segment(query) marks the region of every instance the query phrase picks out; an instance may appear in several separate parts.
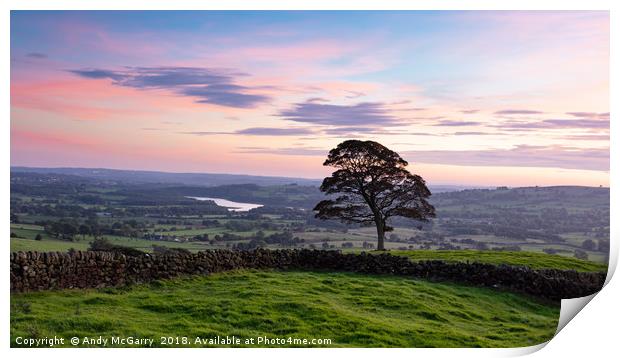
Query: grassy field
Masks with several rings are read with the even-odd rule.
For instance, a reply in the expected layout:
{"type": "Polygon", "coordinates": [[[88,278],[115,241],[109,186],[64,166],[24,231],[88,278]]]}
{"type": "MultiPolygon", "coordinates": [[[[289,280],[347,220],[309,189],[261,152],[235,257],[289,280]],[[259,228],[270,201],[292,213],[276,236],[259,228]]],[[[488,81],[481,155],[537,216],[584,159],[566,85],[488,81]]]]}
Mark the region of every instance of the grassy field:
{"type": "MultiPolygon", "coordinates": [[[[72,242],[53,239],[45,239],[41,241],[36,241],[31,239],[15,238],[11,238],[10,248],[12,252],[21,251],[38,251],[42,252],[57,251],[63,252],[73,247],[76,250],[87,250],[93,237],[87,237],[78,241],[72,242]]],[[[182,243],[170,241],[152,241],[113,236],[103,236],[111,242],[115,244],[135,248],[147,252],[153,252],[152,244],[173,248],[184,248],[193,251],[200,251],[209,248],[216,248],[218,247],[208,246],[203,243],[199,242],[182,243]]]]}
{"type": "MultiPolygon", "coordinates": [[[[76,250],[87,250],[91,241],[93,240],[93,236],[76,236],[77,241],[69,241],[52,238],[44,232],[42,227],[34,225],[15,224],[11,224],[11,232],[17,234],[19,238],[11,238],[10,243],[11,252],[22,251],[39,251],[43,252],[50,251],[58,251],[62,252],[72,248],[76,250]],[[42,235],[43,239],[39,241],[34,240],[37,234],[42,235]]],[[[185,243],[170,241],[154,241],[118,236],[103,235],[114,244],[135,248],[147,252],[152,252],[152,245],[166,246],[172,248],[184,248],[193,251],[197,251],[204,250],[208,248],[203,242],[191,242],[185,243]]]]}
{"type": "Polygon", "coordinates": [[[80,242],[72,242],[48,239],[48,240],[36,241],[32,239],[11,238],[10,245],[11,252],[23,251],[56,252],[65,252],[72,248],[76,250],[84,251],[88,249],[89,243],[84,241],[80,242]]]}
{"type": "Polygon", "coordinates": [[[487,251],[467,250],[430,250],[396,251],[389,251],[390,254],[406,256],[412,260],[418,261],[425,260],[441,260],[451,262],[477,262],[495,264],[502,264],[526,266],[535,269],[546,269],[548,268],[566,270],[589,271],[607,271],[607,265],[563,256],[540,253],[528,252],[487,251]]]}
{"type": "Polygon", "coordinates": [[[53,291],[11,295],[11,344],[15,345],[15,337],[76,336],[129,336],[155,339],[155,346],[161,346],[161,336],[186,336],[192,344],[196,337],[209,338],[234,335],[243,339],[262,336],[274,338],[332,339],[331,347],[509,347],[535,345],[551,339],[556,329],[559,315],[559,305],[539,302],[529,297],[487,289],[440,283],[432,283],[400,277],[334,273],[259,271],[237,271],[198,277],[161,281],[150,284],[114,289],[53,291]]]}

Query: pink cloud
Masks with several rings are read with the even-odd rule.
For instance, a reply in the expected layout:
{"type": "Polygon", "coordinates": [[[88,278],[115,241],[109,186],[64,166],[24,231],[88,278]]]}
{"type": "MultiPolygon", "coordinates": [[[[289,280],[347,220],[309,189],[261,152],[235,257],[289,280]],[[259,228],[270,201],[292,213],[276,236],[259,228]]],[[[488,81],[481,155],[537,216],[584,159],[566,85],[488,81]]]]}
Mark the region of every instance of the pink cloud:
{"type": "Polygon", "coordinates": [[[34,148],[51,149],[59,147],[68,147],[84,149],[95,149],[101,146],[101,143],[94,138],[60,133],[40,133],[32,131],[17,129],[11,129],[11,147],[20,148],[34,148]]]}
{"type": "Polygon", "coordinates": [[[231,114],[239,113],[240,110],[209,104],[196,103],[193,99],[176,95],[163,90],[154,90],[146,91],[120,86],[116,86],[106,79],[100,80],[73,78],[68,75],[47,77],[42,80],[29,80],[25,81],[13,80],[11,86],[11,108],[19,108],[32,109],[61,114],[77,120],[98,120],[132,118],[143,118],[159,114],[176,109],[204,111],[215,110],[219,112],[231,114]]]}
{"type": "Polygon", "coordinates": [[[114,88],[104,81],[68,80],[62,80],[36,81],[38,82],[23,82],[13,81],[11,88],[11,107],[33,109],[63,114],[79,120],[89,120],[131,115],[142,115],[152,112],[146,107],[139,110],[131,106],[112,103],[121,99],[126,103],[131,100],[138,100],[142,97],[136,92],[125,89],[114,88]]]}

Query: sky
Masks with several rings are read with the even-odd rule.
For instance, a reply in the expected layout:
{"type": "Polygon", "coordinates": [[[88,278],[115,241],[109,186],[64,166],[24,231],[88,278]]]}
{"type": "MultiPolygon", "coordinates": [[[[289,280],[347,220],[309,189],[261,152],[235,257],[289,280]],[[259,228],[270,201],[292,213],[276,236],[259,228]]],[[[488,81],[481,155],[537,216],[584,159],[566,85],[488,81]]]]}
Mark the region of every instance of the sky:
{"type": "Polygon", "coordinates": [[[397,152],[409,162],[408,169],[433,184],[533,186],[538,185],[609,185],[609,13],[605,11],[346,11],[227,11],[12,11],[11,16],[11,166],[108,168],[178,172],[228,173],[313,178],[323,178],[334,169],[321,166],[329,150],[346,139],[375,140],[397,152]]]}

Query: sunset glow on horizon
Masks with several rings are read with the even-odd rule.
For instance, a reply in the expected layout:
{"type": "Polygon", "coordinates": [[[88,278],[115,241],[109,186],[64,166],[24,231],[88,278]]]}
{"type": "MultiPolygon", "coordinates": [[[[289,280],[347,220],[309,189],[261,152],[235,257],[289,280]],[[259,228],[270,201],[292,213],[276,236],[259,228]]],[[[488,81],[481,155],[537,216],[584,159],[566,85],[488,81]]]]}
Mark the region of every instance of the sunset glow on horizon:
{"type": "Polygon", "coordinates": [[[570,185],[609,186],[609,13],[604,11],[379,11],[373,12],[235,11],[12,11],[11,16],[11,166],[104,168],[322,178],[332,170],[321,166],[329,150],[346,139],[376,140],[399,153],[410,163],[410,170],[423,176],[429,184],[496,185],[520,186],[570,185]]]}

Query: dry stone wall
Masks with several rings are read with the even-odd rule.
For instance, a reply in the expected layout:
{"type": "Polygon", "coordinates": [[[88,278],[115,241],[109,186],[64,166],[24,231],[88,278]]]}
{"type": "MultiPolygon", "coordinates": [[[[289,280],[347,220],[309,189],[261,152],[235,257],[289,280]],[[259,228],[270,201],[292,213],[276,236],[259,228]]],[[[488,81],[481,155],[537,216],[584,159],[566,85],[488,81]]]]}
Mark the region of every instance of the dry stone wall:
{"type": "Polygon", "coordinates": [[[12,292],[21,292],[56,289],[113,287],[186,275],[207,274],[238,269],[279,269],[343,271],[373,274],[392,274],[438,281],[448,281],[478,286],[498,288],[554,300],[585,296],[596,292],[602,288],[606,274],[556,270],[533,270],[525,267],[476,263],[449,263],[441,261],[430,261],[412,262],[404,257],[387,254],[374,255],[366,254],[344,254],[338,251],[306,250],[271,250],[260,249],[252,251],[211,250],[187,254],[126,256],[120,253],[84,251],[69,253],[47,252],[21,252],[11,253],[11,269],[10,279],[12,292]]]}

